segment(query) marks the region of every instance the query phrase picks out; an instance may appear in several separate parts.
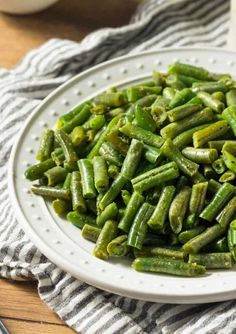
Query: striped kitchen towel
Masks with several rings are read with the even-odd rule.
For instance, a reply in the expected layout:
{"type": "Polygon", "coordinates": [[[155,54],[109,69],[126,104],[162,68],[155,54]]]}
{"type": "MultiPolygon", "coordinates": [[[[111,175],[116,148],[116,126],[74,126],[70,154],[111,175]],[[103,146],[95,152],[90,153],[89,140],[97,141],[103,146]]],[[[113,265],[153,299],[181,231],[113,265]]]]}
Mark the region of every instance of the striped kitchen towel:
{"type": "Polygon", "coordinates": [[[229,17],[229,0],[148,0],[141,4],[129,25],[119,28],[106,28],[95,32],[86,37],[81,43],[57,39],[51,40],[39,48],[29,53],[17,67],[11,70],[0,69],[0,122],[1,126],[0,149],[0,276],[15,279],[37,279],[39,294],[43,301],[53,310],[70,326],[80,333],[97,334],[131,333],[194,334],[216,333],[223,334],[236,333],[236,301],[231,301],[211,304],[195,305],[172,305],[134,300],[102,291],[75,279],[65,272],[58,268],[36,249],[24,233],[14,214],[9,198],[7,184],[7,164],[12,146],[15,138],[25,120],[44,97],[61,84],[76,74],[89,67],[111,58],[132,52],[136,52],[154,48],[191,45],[198,46],[225,46],[229,17]]]}

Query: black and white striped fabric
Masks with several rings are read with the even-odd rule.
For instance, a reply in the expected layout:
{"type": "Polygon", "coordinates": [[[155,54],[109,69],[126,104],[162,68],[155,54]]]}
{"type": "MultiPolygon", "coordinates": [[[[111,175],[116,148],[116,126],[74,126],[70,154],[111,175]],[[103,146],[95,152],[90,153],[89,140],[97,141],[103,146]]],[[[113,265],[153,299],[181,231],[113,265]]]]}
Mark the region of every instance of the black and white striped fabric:
{"type": "Polygon", "coordinates": [[[70,326],[80,333],[94,334],[135,333],[189,334],[200,333],[223,334],[236,333],[236,301],[211,304],[195,305],[171,305],[133,300],[102,291],[73,278],[48,261],[27,238],[19,225],[12,209],[8,194],[7,183],[7,165],[12,145],[15,141],[15,137],[25,120],[45,96],[68,79],[85,69],[102,61],[131,52],[136,52],[148,49],[172,46],[185,46],[189,45],[222,47],[226,45],[226,37],[228,29],[229,13],[229,0],[150,0],[142,3],[128,26],[113,29],[109,28],[100,30],[89,35],[80,43],[57,39],[51,40],[41,47],[29,53],[17,67],[11,70],[0,69],[0,122],[1,126],[0,149],[0,276],[13,279],[38,279],[38,291],[43,301],[53,310],[70,326]]]}

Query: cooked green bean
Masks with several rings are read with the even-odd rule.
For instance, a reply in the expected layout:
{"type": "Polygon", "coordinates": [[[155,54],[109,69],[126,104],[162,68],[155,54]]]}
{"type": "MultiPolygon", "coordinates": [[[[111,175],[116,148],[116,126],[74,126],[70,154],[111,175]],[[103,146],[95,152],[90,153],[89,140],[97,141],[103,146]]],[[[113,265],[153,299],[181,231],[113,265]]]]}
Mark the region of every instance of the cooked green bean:
{"type": "Polygon", "coordinates": [[[236,176],[234,172],[229,170],[225,172],[224,172],[219,179],[219,182],[230,182],[234,180],[236,176]]]}
{"type": "Polygon", "coordinates": [[[170,258],[148,257],[142,257],[140,258],[136,258],[132,264],[132,268],[138,271],[145,272],[153,272],[164,273],[179,276],[188,276],[190,277],[202,275],[205,273],[205,267],[201,265],[197,265],[196,263],[187,263],[180,260],[175,260],[170,258]]]}
{"type": "Polygon", "coordinates": [[[78,160],[78,157],[76,153],[70,138],[64,131],[60,129],[55,132],[55,136],[59,143],[62,149],[65,156],[65,160],[69,163],[72,163],[78,160]]]}
{"type": "Polygon", "coordinates": [[[146,144],[159,148],[160,148],[164,141],[159,135],[154,134],[151,132],[147,130],[141,128],[133,124],[129,123],[126,124],[126,125],[120,128],[120,131],[126,135],[131,138],[138,139],[136,140],[142,141],[146,144]]]}
{"type": "Polygon", "coordinates": [[[204,231],[198,235],[191,239],[186,243],[183,246],[184,251],[191,254],[193,253],[195,254],[199,252],[202,248],[217,238],[221,236],[225,233],[225,231],[219,224],[215,224],[204,231]]]}
{"type": "Polygon", "coordinates": [[[195,95],[190,88],[185,88],[181,90],[176,92],[175,96],[173,98],[170,102],[169,106],[171,109],[177,107],[186,103],[194,97],[195,95]]]}
{"type": "Polygon", "coordinates": [[[140,161],[142,152],[143,150],[143,143],[135,139],[132,139],[129,149],[123,163],[121,171],[121,174],[125,176],[128,180],[131,180],[133,177],[140,161]]]}
{"type": "Polygon", "coordinates": [[[200,148],[187,147],[182,150],[182,154],[187,158],[193,161],[194,162],[201,164],[209,164],[213,162],[217,159],[218,155],[218,153],[216,149],[200,148]]]}
{"type": "Polygon", "coordinates": [[[176,162],[177,165],[182,172],[189,176],[192,176],[198,171],[199,165],[183,156],[182,154],[170,139],[166,139],[166,140],[161,149],[161,152],[169,159],[176,162]]]}
{"type": "Polygon", "coordinates": [[[173,88],[169,87],[165,87],[163,90],[163,97],[169,100],[172,100],[174,97],[176,93],[176,90],[173,88]]]}
{"type": "Polygon", "coordinates": [[[145,246],[147,247],[142,247],[142,249],[141,250],[135,249],[133,251],[136,258],[143,257],[161,257],[159,256],[166,258],[164,257],[175,259],[182,259],[182,261],[185,257],[185,255],[183,251],[169,248],[157,247],[149,247],[145,246]]]}
{"type": "Polygon", "coordinates": [[[86,239],[95,243],[96,243],[97,240],[100,234],[101,230],[102,229],[96,226],[85,224],[82,229],[81,233],[82,237],[86,239]]]}
{"type": "Polygon", "coordinates": [[[214,241],[211,243],[207,245],[202,249],[203,251],[208,253],[209,252],[228,252],[229,250],[227,238],[228,237],[224,236],[219,239],[214,241]]]}
{"type": "Polygon", "coordinates": [[[233,88],[231,89],[225,94],[226,98],[226,103],[228,107],[234,105],[236,105],[236,88],[233,88]]]}
{"type": "Polygon", "coordinates": [[[94,217],[94,216],[87,215],[80,213],[77,211],[72,211],[67,214],[67,218],[72,224],[80,229],[82,229],[85,224],[96,226],[96,221],[94,217]]]}
{"type": "Polygon", "coordinates": [[[169,210],[169,220],[171,228],[175,234],[177,234],[181,232],[184,219],[185,215],[186,214],[189,202],[191,193],[191,188],[187,186],[184,186],[176,195],[172,201],[169,210]]]}
{"type": "Polygon", "coordinates": [[[108,174],[110,178],[114,179],[118,176],[120,172],[120,168],[118,166],[114,165],[110,164],[112,165],[109,165],[108,170],[108,174]]]}
{"type": "Polygon", "coordinates": [[[236,141],[222,140],[212,140],[214,141],[209,141],[208,144],[209,147],[212,148],[216,149],[217,151],[221,152],[222,149],[225,143],[229,142],[235,145],[236,143],[236,141]]]}
{"type": "Polygon", "coordinates": [[[64,215],[71,209],[71,205],[69,201],[61,199],[56,199],[52,201],[52,206],[53,208],[55,213],[59,215],[64,215]]]}
{"type": "Polygon", "coordinates": [[[156,126],[159,127],[165,122],[167,118],[167,114],[166,110],[169,104],[169,101],[171,101],[163,96],[158,96],[157,98],[151,106],[151,113],[152,117],[155,122],[156,126]]]}
{"type": "Polygon", "coordinates": [[[210,108],[206,108],[202,110],[179,121],[176,121],[167,125],[161,129],[160,133],[163,138],[165,139],[169,138],[171,139],[175,137],[184,131],[205,123],[212,121],[214,116],[212,111],[210,108]]]}
{"type": "Polygon", "coordinates": [[[206,269],[225,269],[232,268],[233,263],[231,253],[227,252],[228,253],[217,253],[197,254],[190,254],[189,257],[189,263],[197,263],[198,265],[202,265],[206,267],[206,269]]]}
{"type": "Polygon", "coordinates": [[[87,210],[86,203],[83,197],[82,193],[82,189],[80,172],[76,171],[73,171],[71,175],[71,183],[70,190],[71,188],[72,206],[74,211],[77,210],[78,210],[79,213],[85,213],[87,210]]]}
{"type": "Polygon", "coordinates": [[[224,105],[226,101],[225,96],[225,94],[221,91],[217,91],[213,93],[212,96],[214,98],[224,103],[224,105]]]}
{"type": "Polygon", "coordinates": [[[119,174],[115,180],[113,182],[110,187],[107,191],[102,198],[100,202],[100,207],[103,211],[104,210],[106,206],[107,206],[114,201],[119,194],[124,185],[128,182],[128,179],[124,176],[121,174],[119,174]]]}
{"type": "Polygon", "coordinates": [[[212,94],[216,92],[221,92],[225,93],[228,89],[228,88],[225,83],[221,82],[194,82],[192,86],[195,93],[196,92],[202,91],[212,94]]]}
{"type": "Polygon", "coordinates": [[[125,205],[126,206],[127,206],[130,200],[131,196],[130,192],[128,190],[124,189],[121,191],[121,196],[125,205]]]}
{"type": "Polygon", "coordinates": [[[204,91],[201,91],[197,93],[197,95],[202,101],[205,106],[210,108],[218,113],[221,113],[223,111],[224,107],[224,103],[218,100],[208,93],[204,91]]]}
{"type": "Polygon", "coordinates": [[[215,178],[217,177],[217,173],[214,170],[211,165],[204,165],[203,168],[203,173],[204,177],[206,177],[208,179],[215,178]]]}
{"type": "Polygon", "coordinates": [[[95,188],[96,188],[98,192],[104,192],[108,189],[109,185],[109,180],[106,162],[104,158],[99,156],[95,156],[93,159],[93,163],[94,179],[95,188]]]}
{"type": "Polygon", "coordinates": [[[48,182],[48,186],[53,186],[65,180],[68,173],[67,172],[64,168],[59,166],[55,166],[47,170],[44,174],[47,178],[48,182]]]}
{"type": "Polygon", "coordinates": [[[105,119],[104,115],[95,115],[89,122],[89,124],[90,128],[94,130],[98,130],[102,128],[105,124],[106,123],[106,119],[105,119]]]}
{"type": "Polygon", "coordinates": [[[173,139],[173,143],[181,150],[182,149],[190,144],[192,144],[193,138],[193,134],[197,131],[202,129],[208,126],[209,125],[207,122],[206,124],[200,125],[192,128],[188,130],[184,131],[178,135],[173,139]]]}
{"type": "Polygon", "coordinates": [[[211,140],[219,137],[225,134],[228,130],[228,125],[226,121],[222,120],[212,124],[207,127],[197,131],[193,134],[193,141],[194,147],[198,148],[203,146],[211,140]]]}
{"type": "Polygon", "coordinates": [[[160,149],[154,147],[149,145],[144,145],[144,154],[146,159],[151,163],[155,164],[156,162],[161,160],[161,153],[160,149]]]}
{"type": "Polygon", "coordinates": [[[136,105],[135,110],[135,119],[137,126],[138,126],[146,130],[153,132],[156,130],[156,124],[151,115],[149,112],[144,110],[140,105],[136,105]]]}
{"type": "Polygon", "coordinates": [[[107,142],[109,142],[118,152],[124,156],[126,156],[127,152],[129,148],[127,141],[126,141],[120,136],[119,135],[119,131],[118,129],[114,129],[109,133],[108,134],[106,138],[107,142]]]}
{"type": "Polygon", "coordinates": [[[95,247],[93,251],[93,255],[103,260],[107,260],[109,256],[107,249],[108,244],[117,236],[118,232],[117,222],[113,220],[109,220],[107,221],[106,221],[97,239],[95,247]]]}
{"type": "Polygon", "coordinates": [[[59,127],[57,127],[57,129],[64,125],[65,124],[70,121],[83,110],[86,105],[90,106],[91,104],[91,102],[89,101],[87,101],[83,103],[77,106],[76,106],[70,111],[63,115],[59,118],[59,124],[61,124],[61,126],[59,127]]]}
{"type": "Polygon", "coordinates": [[[223,174],[226,170],[227,169],[223,159],[221,158],[220,158],[216,160],[212,163],[212,167],[214,171],[218,174],[223,174]]]}
{"type": "Polygon", "coordinates": [[[198,111],[199,111],[204,108],[201,105],[197,104],[196,105],[192,104],[185,104],[180,106],[179,106],[172,109],[167,112],[167,116],[168,116],[170,122],[173,122],[181,119],[193,114],[198,111]]]}
{"type": "Polygon", "coordinates": [[[180,63],[181,62],[177,62],[169,66],[168,71],[168,73],[174,73],[181,74],[183,75],[192,77],[204,81],[209,79],[209,72],[205,69],[201,67],[197,67],[192,65],[180,63]]]}
{"type": "Polygon", "coordinates": [[[112,92],[110,93],[103,93],[97,96],[94,100],[95,104],[99,105],[103,105],[107,107],[119,107],[125,104],[125,97],[123,93],[119,92],[112,92]]]}
{"type": "Polygon", "coordinates": [[[96,197],[96,191],[94,183],[94,177],[93,166],[91,160],[87,159],[81,159],[78,161],[78,165],[80,172],[81,176],[81,180],[83,197],[87,199],[96,197]]]}
{"type": "Polygon", "coordinates": [[[52,160],[55,162],[54,166],[55,164],[59,166],[62,165],[65,159],[65,157],[63,151],[61,147],[56,148],[51,154],[51,156],[52,160]]]}
{"type": "Polygon", "coordinates": [[[65,189],[59,189],[54,187],[42,186],[33,186],[35,185],[31,186],[31,190],[34,194],[43,196],[48,197],[61,199],[70,200],[70,191],[69,191],[65,189]]]}
{"type": "Polygon", "coordinates": [[[147,222],[152,214],[154,209],[154,207],[146,202],[142,204],[142,205],[136,214],[132,225],[129,231],[127,244],[130,246],[135,247],[133,248],[141,249],[143,244],[148,227],[147,222]]]}
{"type": "Polygon", "coordinates": [[[72,119],[65,123],[60,129],[61,131],[62,129],[65,133],[69,133],[76,127],[83,124],[84,122],[88,120],[91,114],[90,108],[91,109],[90,105],[86,104],[85,104],[81,111],[75,115],[72,119]]]}
{"type": "Polygon", "coordinates": [[[116,219],[116,218],[118,214],[118,210],[117,206],[115,202],[113,202],[111,203],[105,207],[105,208],[97,217],[96,222],[99,227],[103,227],[106,221],[109,220],[116,219]]]}
{"type": "Polygon", "coordinates": [[[117,237],[110,242],[107,247],[108,254],[111,256],[124,256],[128,254],[130,249],[130,248],[127,244],[127,239],[128,239],[127,235],[121,235],[117,237]]]}
{"type": "Polygon", "coordinates": [[[178,239],[180,243],[184,244],[198,235],[203,232],[206,228],[205,226],[197,226],[187,230],[183,231],[178,235],[178,239]]]}
{"type": "Polygon", "coordinates": [[[43,177],[45,172],[51,168],[53,168],[55,165],[55,161],[54,163],[53,159],[48,159],[41,162],[31,166],[27,168],[24,174],[27,179],[31,181],[37,180],[43,177]]]}
{"type": "Polygon", "coordinates": [[[85,142],[86,138],[86,136],[84,128],[81,126],[76,126],[72,131],[70,134],[70,138],[74,146],[78,147],[83,143],[85,142]]]}
{"type": "Polygon", "coordinates": [[[171,203],[175,193],[175,187],[173,186],[167,186],[163,188],[163,189],[159,200],[152,215],[148,221],[147,223],[149,227],[155,230],[162,230],[166,221],[171,203]]]}
{"type": "Polygon", "coordinates": [[[36,159],[40,161],[44,161],[50,158],[54,147],[54,131],[50,129],[46,129],[43,134],[40,141],[39,149],[37,154],[36,159]]]}
{"type": "Polygon", "coordinates": [[[228,241],[228,246],[231,253],[235,261],[236,261],[236,220],[233,220],[230,224],[228,231],[227,239],[228,241]]]}
{"type": "Polygon", "coordinates": [[[176,89],[180,90],[184,88],[186,88],[186,84],[182,81],[180,77],[175,74],[171,74],[167,76],[166,81],[166,85],[176,89]]]}
{"type": "Polygon", "coordinates": [[[227,228],[229,224],[232,220],[235,215],[236,211],[236,196],[234,196],[226,205],[218,215],[216,218],[216,220],[223,228],[227,228]]]}

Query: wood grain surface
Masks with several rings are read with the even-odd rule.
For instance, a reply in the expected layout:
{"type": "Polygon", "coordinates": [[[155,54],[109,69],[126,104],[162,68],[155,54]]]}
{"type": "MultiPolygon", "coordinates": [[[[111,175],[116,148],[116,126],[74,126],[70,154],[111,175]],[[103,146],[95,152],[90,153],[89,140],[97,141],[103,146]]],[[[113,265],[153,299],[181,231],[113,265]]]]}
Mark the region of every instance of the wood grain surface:
{"type": "MultiPolygon", "coordinates": [[[[0,14],[0,67],[5,67],[12,68],[20,61],[29,50],[38,46],[51,38],[64,38],[73,40],[78,42],[89,33],[97,29],[104,27],[117,27],[128,23],[140,0],[61,0],[54,6],[43,12],[37,14],[26,16],[17,16],[0,14]]],[[[12,334],[69,334],[75,332],[66,326],[40,299],[37,293],[37,288],[36,283],[28,282],[13,282],[0,279],[0,318],[12,334]]]]}

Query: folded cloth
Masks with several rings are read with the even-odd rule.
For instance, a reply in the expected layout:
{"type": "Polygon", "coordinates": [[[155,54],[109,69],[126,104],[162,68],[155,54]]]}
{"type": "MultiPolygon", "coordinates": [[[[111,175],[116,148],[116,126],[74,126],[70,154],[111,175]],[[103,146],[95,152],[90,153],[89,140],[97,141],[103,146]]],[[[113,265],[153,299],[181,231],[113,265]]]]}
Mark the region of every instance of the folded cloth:
{"type": "Polygon", "coordinates": [[[208,1],[204,0],[149,0],[141,4],[129,25],[119,28],[108,28],[97,31],[89,35],[80,43],[64,40],[53,39],[37,49],[29,53],[17,67],[11,70],[0,69],[0,122],[1,126],[0,149],[0,276],[13,279],[36,279],[38,283],[38,292],[43,301],[54,311],[70,326],[80,333],[94,334],[135,333],[191,334],[220,333],[236,333],[236,322],[235,301],[210,304],[194,305],[172,305],[139,301],[105,292],[79,281],[57,267],[41,254],[26,236],[16,218],[9,199],[7,184],[7,163],[15,137],[25,120],[44,97],[61,84],[76,74],[91,66],[111,58],[132,52],[136,52],[154,48],[191,45],[198,46],[224,46],[226,42],[227,27],[229,18],[229,1],[225,0],[208,1]]]}

